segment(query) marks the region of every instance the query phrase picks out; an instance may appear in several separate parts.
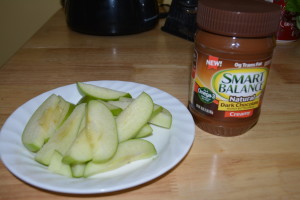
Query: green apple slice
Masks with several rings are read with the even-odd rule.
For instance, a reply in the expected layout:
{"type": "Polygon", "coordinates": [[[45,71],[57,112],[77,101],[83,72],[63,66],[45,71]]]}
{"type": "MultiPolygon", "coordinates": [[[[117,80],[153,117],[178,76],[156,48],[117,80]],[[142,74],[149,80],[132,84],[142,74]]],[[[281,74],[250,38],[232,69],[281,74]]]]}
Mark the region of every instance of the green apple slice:
{"type": "Polygon", "coordinates": [[[83,177],[84,173],[84,172],[86,165],[87,164],[83,163],[81,164],[77,164],[71,165],[72,177],[77,178],[83,177]]]}
{"type": "Polygon", "coordinates": [[[77,106],[76,106],[74,110],[71,114],[61,126],[57,129],[53,135],[49,140],[37,153],[35,157],[35,160],[42,164],[47,165],[49,165],[51,158],[56,150],[59,152],[63,155],[64,155],[76,138],[81,124],[81,122],[84,117],[86,104],[81,104],[77,106]]]}
{"type": "Polygon", "coordinates": [[[105,105],[111,112],[114,116],[118,116],[123,110],[122,108],[109,103],[102,100],[96,100],[98,101],[105,105]]]}
{"type": "Polygon", "coordinates": [[[143,138],[151,135],[153,131],[152,127],[148,124],[145,124],[138,133],[135,137],[136,138],[143,138]]]}
{"type": "Polygon", "coordinates": [[[54,94],[46,99],[38,108],[31,117],[28,122],[23,132],[22,137],[22,142],[27,149],[33,152],[37,152],[44,144],[54,132],[58,127],[67,117],[72,109],[73,109],[73,105],[66,101],[61,97],[54,94]]]}
{"type": "Polygon", "coordinates": [[[103,104],[98,101],[91,101],[88,103],[86,129],[87,133],[86,133],[92,147],[93,153],[93,162],[103,162],[110,159],[115,153],[117,149],[119,141],[118,139],[117,126],[116,121],[114,117],[108,108],[103,104]]]}
{"type": "Polygon", "coordinates": [[[93,85],[80,82],[77,83],[77,84],[79,91],[88,96],[107,101],[110,100],[117,100],[123,96],[130,97],[132,96],[128,93],[115,90],[98,86],[93,85]]]}
{"type": "Polygon", "coordinates": [[[99,163],[89,162],[86,166],[84,174],[84,177],[89,177],[89,176],[108,171],[113,170],[131,162],[138,160],[150,158],[156,155],[157,154],[156,150],[154,146],[151,142],[141,139],[132,139],[120,143],[117,151],[113,158],[108,161],[103,163],[99,163]]]}
{"type": "Polygon", "coordinates": [[[131,103],[131,104],[118,115],[116,119],[117,125],[118,134],[119,142],[122,142],[126,140],[134,138],[140,129],[147,123],[151,116],[153,109],[153,103],[152,99],[147,93],[143,92],[131,103]]]}
{"type": "Polygon", "coordinates": [[[53,156],[51,158],[50,163],[48,167],[49,171],[53,172],[54,173],[69,177],[72,177],[72,173],[70,165],[63,163],[62,160],[63,156],[57,151],[54,151],[53,156]]]}
{"type": "Polygon", "coordinates": [[[81,104],[82,103],[87,103],[92,100],[94,100],[98,99],[90,96],[85,95],[83,96],[82,97],[77,103],[77,105],[81,104]]]}
{"type": "Polygon", "coordinates": [[[155,104],[154,105],[153,111],[151,117],[151,118],[155,116],[163,110],[163,107],[159,105],[155,104]]]}
{"type": "Polygon", "coordinates": [[[135,99],[134,98],[128,97],[121,97],[120,96],[119,101],[124,101],[131,102],[135,99]]]}
{"type": "Polygon", "coordinates": [[[84,163],[88,161],[92,160],[92,156],[93,156],[92,152],[92,148],[90,142],[86,133],[86,115],[85,115],[82,121],[80,126],[79,133],[75,140],[71,146],[68,150],[64,155],[63,162],[67,163],[68,164],[77,164],[84,163]]]}
{"type": "Polygon", "coordinates": [[[171,114],[167,109],[163,108],[163,110],[156,115],[150,118],[149,123],[154,125],[169,129],[171,128],[172,122],[172,116],[171,114]]]}
{"type": "Polygon", "coordinates": [[[129,104],[131,104],[131,102],[127,101],[108,101],[109,104],[113,105],[122,109],[122,110],[126,109],[129,104]]]}
{"type": "Polygon", "coordinates": [[[107,106],[110,111],[111,111],[114,116],[115,116],[119,115],[122,111],[123,109],[120,107],[114,105],[107,102],[93,97],[88,96],[84,96],[79,100],[80,101],[76,104],[87,103],[92,100],[97,100],[102,103],[106,106],[107,106]]]}
{"type": "MultiPolygon", "coordinates": [[[[116,106],[120,105],[120,107],[122,107],[124,109],[133,101],[135,100],[133,98],[125,97],[121,97],[120,96],[119,101],[109,102],[112,104],[116,105],[116,106]]],[[[154,104],[154,106],[152,114],[151,118],[152,117],[153,117],[163,110],[163,107],[157,104],[154,104]]]]}
{"type": "Polygon", "coordinates": [[[71,146],[65,154],[63,160],[64,163],[71,164],[77,164],[84,163],[93,159],[93,152],[91,144],[86,131],[86,128],[84,128],[79,134],[71,146]]]}

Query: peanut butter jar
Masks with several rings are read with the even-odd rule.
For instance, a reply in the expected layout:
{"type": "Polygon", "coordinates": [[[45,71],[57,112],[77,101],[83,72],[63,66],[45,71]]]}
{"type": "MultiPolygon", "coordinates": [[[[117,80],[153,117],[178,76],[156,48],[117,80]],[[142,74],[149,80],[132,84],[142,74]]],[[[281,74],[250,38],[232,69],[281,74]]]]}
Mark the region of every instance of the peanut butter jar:
{"type": "Polygon", "coordinates": [[[195,35],[195,40],[194,58],[191,73],[191,80],[188,107],[194,118],[196,125],[206,132],[216,135],[223,136],[235,136],[245,133],[257,123],[260,113],[264,93],[271,64],[271,59],[276,43],[275,35],[278,29],[281,14],[279,6],[264,1],[256,0],[201,0],[198,2],[197,19],[197,23],[198,29],[195,35]]]}

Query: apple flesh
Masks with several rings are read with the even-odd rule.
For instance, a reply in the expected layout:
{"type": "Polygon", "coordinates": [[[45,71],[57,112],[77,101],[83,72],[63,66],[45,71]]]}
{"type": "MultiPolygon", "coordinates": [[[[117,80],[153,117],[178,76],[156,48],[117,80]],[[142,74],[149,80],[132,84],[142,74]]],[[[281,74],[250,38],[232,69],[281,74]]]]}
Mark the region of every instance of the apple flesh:
{"type": "Polygon", "coordinates": [[[87,164],[83,163],[81,164],[77,164],[71,165],[72,177],[77,178],[83,177],[84,173],[84,172],[86,165],[87,164]]]}
{"type": "Polygon", "coordinates": [[[113,158],[106,162],[102,163],[95,163],[91,161],[86,165],[84,173],[84,177],[88,177],[94,175],[98,173],[106,172],[120,167],[131,162],[143,159],[145,159],[153,157],[157,154],[156,150],[153,144],[150,142],[146,140],[140,139],[132,139],[120,143],[117,151],[113,158]]]}
{"type": "Polygon", "coordinates": [[[79,101],[77,104],[86,103],[90,102],[88,101],[96,100],[102,103],[111,111],[114,116],[115,116],[119,115],[122,111],[123,109],[120,107],[114,105],[107,102],[93,97],[87,96],[83,96],[79,101]]]}
{"type": "Polygon", "coordinates": [[[115,118],[106,106],[98,101],[91,101],[88,103],[87,116],[87,121],[86,128],[87,136],[89,139],[92,147],[93,153],[93,162],[103,162],[110,159],[115,153],[117,149],[119,141],[118,139],[117,126],[115,118]]]}
{"type": "Polygon", "coordinates": [[[36,111],[30,119],[25,128],[22,137],[22,142],[30,151],[37,152],[35,156],[35,160],[44,165],[48,166],[49,170],[55,173],[70,177],[88,177],[100,173],[112,170],[134,161],[153,157],[158,154],[153,144],[146,140],[141,139],[152,134],[153,130],[151,125],[154,125],[166,128],[170,128],[172,123],[172,115],[168,110],[161,106],[153,103],[152,99],[147,93],[143,92],[135,99],[128,93],[83,83],[77,83],[79,91],[84,94],[76,106],[66,101],[62,97],[55,95],[51,95],[36,111]]]}
{"type": "Polygon", "coordinates": [[[122,111],[117,117],[116,119],[119,142],[122,142],[135,137],[140,129],[147,123],[150,118],[152,114],[153,108],[153,103],[152,99],[147,93],[143,92],[142,92],[139,96],[122,111]]]}
{"type": "Polygon", "coordinates": [[[109,159],[113,156],[117,149],[119,143],[117,130],[116,121],[114,117],[108,108],[102,103],[96,100],[88,101],[86,117],[86,123],[85,127],[80,133],[70,148],[66,153],[63,160],[65,163],[74,164],[83,163],[92,160],[95,162],[103,162],[109,159]]]}
{"type": "MultiPolygon", "coordinates": [[[[164,107],[157,104],[154,104],[154,106],[152,114],[148,122],[151,124],[168,129],[171,128],[172,122],[172,116],[170,112],[165,108],[164,107]]],[[[134,99],[132,98],[125,97],[121,97],[120,96],[119,101],[110,102],[113,103],[111,104],[123,106],[123,109],[127,107],[134,99]]]]}
{"type": "Polygon", "coordinates": [[[149,121],[149,123],[160,127],[170,129],[172,124],[172,116],[171,114],[167,109],[163,108],[163,110],[156,115],[152,117],[149,121]]]}
{"type": "Polygon", "coordinates": [[[78,136],[73,143],[66,153],[64,155],[63,162],[69,164],[79,164],[84,163],[93,159],[93,152],[92,147],[90,143],[90,138],[89,140],[85,127],[78,135],[78,136]]]}
{"type": "Polygon", "coordinates": [[[54,173],[69,177],[72,177],[72,171],[70,165],[63,163],[62,160],[63,156],[57,151],[54,151],[53,156],[52,156],[48,167],[49,171],[53,172],[54,173]]]}
{"type": "Polygon", "coordinates": [[[153,131],[152,127],[148,124],[145,124],[138,133],[135,137],[136,138],[142,138],[147,137],[151,135],[153,131]]]}
{"type": "Polygon", "coordinates": [[[22,142],[27,149],[33,152],[37,152],[52,135],[55,131],[68,116],[74,107],[72,104],[66,101],[61,97],[54,94],[46,99],[37,109],[31,117],[27,123],[25,128],[22,134],[22,142]]]}
{"type": "Polygon", "coordinates": [[[74,110],[71,114],[66,120],[55,132],[49,140],[37,153],[35,157],[35,160],[42,164],[47,165],[49,165],[51,158],[53,155],[55,151],[57,151],[61,154],[64,155],[76,138],[79,130],[80,128],[81,122],[84,117],[86,110],[86,104],[81,104],[77,106],[76,106],[74,110]]]}
{"type": "MultiPolygon", "coordinates": [[[[121,97],[120,96],[119,101],[111,102],[113,101],[109,102],[118,106],[119,105],[124,109],[134,100],[133,98],[125,97],[121,97]]],[[[157,104],[154,104],[152,115],[151,117],[153,117],[163,110],[163,107],[157,104]]]]}
{"type": "Polygon", "coordinates": [[[126,97],[130,97],[132,96],[128,93],[115,90],[98,86],[93,85],[80,82],[77,83],[77,84],[79,91],[85,95],[98,99],[105,100],[105,101],[112,100],[117,100],[121,97],[123,96],[126,97]]]}

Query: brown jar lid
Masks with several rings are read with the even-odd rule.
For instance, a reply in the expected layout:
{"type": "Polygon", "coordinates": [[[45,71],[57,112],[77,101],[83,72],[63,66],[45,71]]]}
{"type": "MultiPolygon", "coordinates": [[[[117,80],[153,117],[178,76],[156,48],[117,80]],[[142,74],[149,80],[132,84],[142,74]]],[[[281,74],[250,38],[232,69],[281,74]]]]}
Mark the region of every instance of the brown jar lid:
{"type": "Polygon", "coordinates": [[[263,37],[268,36],[274,34],[278,30],[281,13],[281,10],[279,6],[271,3],[266,2],[262,0],[200,0],[198,3],[197,20],[197,24],[199,28],[214,33],[222,35],[230,36],[247,37],[263,37]]]}

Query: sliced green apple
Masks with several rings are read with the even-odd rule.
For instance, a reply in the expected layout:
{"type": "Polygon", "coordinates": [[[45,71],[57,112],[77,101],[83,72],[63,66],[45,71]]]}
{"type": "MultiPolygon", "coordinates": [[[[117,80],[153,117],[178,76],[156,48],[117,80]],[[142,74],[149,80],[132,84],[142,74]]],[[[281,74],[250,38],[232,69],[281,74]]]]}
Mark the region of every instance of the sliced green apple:
{"type": "Polygon", "coordinates": [[[114,116],[118,116],[123,110],[122,108],[109,103],[102,100],[96,100],[98,101],[105,105],[111,112],[114,116]]]}
{"type": "Polygon", "coordinates": [[[119,142],[122,142],[126,140],[134,138],[140,129],[147,123],[150,118],[152,114],[153,108],[153,102],[151,98],[147,93],[143,92],[135,99],[135,100],[118,115],[116,119],[117,125],[118,134],[119,142]]]}
{"type": "Polygon", "coordinates": [[[151,135],[153,131],[152,127],[148,124],[145,124],[139,131],[137,135],[136,134],[135,138],[143,138],[151,135]]]}
{"type": "Polygon", "coordinates": [[[118,136],[115,118],[110,111],[105,105],[100,102],[96,100],[93,100],[88,102],[86,118],[86,126],[80,133],[63,158],[63,162],[70,164],[84,163],[91,160],[95,162],[103,162],[109,159],[113,156],[117,149],[119,141],[118,140],[118,136]]]}
{"type": "MultiPolygon", "coordinates": [[[[125,97],[121,97],[120,96],[119,101],[110,102],[112,103],[110,104],[119,105],[124,109],[133,101],[134,101],[134,98],[125,97]]],[[[152,115],[151,117],[153,117],[163,110],[163,107],[157,104],[154,104],[152,115]]]]}
{"type": "Polygon", "coordinates": [[[44,144],[54,132],[62,122],[66,119],[70,112],[74,108],[72,104],[66,101],[61,97],[54,94],[46,99],[37,109],[31,117],[28,122],[23,132],[22,137],[22,142],[27,149],[33,152],[37,152],[44,144]]]}
{"type": "Polygon", "coordinates": [[[109,103],[100,99],[95,98],[93,97],[87,96],[83,96],[79,101],[77,104],[83,103],[87,103],[92,100],[97,100],[102,103],[106,106],[107,106],[110,111],[111,111],[114,116],[115,116],[119,115],[122,111],[123,110],[122,108],[109,103]]]}
{"type": "Polygon", "coordinates": [[[63,162],[67,163],[68,164],[77,164],[84,163],[88,161],[92,160],[93,153],[92,152],[92,148],[90,142],[86,133],[86,115],[85,115],[81,123],[79,130],[79,132],[75,140],[72,144],[70,148],[68,150],[64,155],[63,162]]]}
{"type": "MultiPolygon", "coordinates": [[[[56,114],[52,117],[57,118],[53,120],[58,124],[57,128],[64,123],[64,122],[70,115],[73,111],[75,107],[75,105],[65,100],[63,97],[59,96],[58,97],[60,100],[56,108],[56,114]]],[[[54,131],[51,131],[47,139],[48,140],[54,133],[54,131]]],[[[46,122],[42,122],[42,124],[46,124],[46,122]]]]}
{"type": "Polygon", "coordinates": [[[171,114],[167,109],[163,108],[163,110],[156,115],[150,118],[149,123],[154,125],[169,129],[170,127],[171,129],[172,121],[172,116],[171,114]]]}
{"type": "Polygon", "coordinates": [[[76,106],[74,110],[71,114],[66,120],[55,132],[49,140],[37,153],[35,157],[35,160],[45,165],[49,165],[51,159],[55,151],[56,150],[63,155],[64,155],[76,138],[81,124],[82,119],[84,118],[86,104],[81,104],[77,106],[76,106]]]}
{"type": "Polygon", "coordinates": [[[84,173],[84,172],[86,165],[87,164],[83,163],[81,164],[77,164],[71,165],[72,177],[77,178],[83,177],[84,173]]]}
{"type": "Polygon", "coordinates": [[[92,100],[94,100],[98,99],[90,96],[85,95],[83,96],[82,97],[77,103],[77,105],[81,104],[82,103],[87,103],[92,100]]]}
{"type": "Polygon", "coordinates": [[[53,156],[51,158],[50,163],[48,167],[49,171],[53,172],[54,173],[69,177],[72,177],[72,173],[70,165],[63,163],[62,160],[63,156],[57,151],[54,151],[53,156]]]}
{"type": "Polygon", "coordinates": [[[135,99],[131,97],[123,97],[125,96],[121,97],[118,99],[120,101],[127,102],[131,102],[135,99]]]}
{"type": "Polygon", "coordinates": [[[98,86],[93,85],[80,82],[77,83],[77,84],[79,91],[88,96],[107,101],[110,100],[118,100],[121,96],[130,97],[132,96],[128,93],[115,90],[98,86]]]}
{"type": "Polygon", "coordinates": [[[148,141],[141,139],[132,139],[120,143],[117,151],[113,158],[106,162],[102,163],[96,163],[92,162],[92,161],[87,164],[84,173],[84,177],[89,177],[89,176],[108,171],[113,170],[131,162],[138,160],[150,158],[156,155],[157,153],[155,148],[153,144],[148,141]]]}
{"type": "Polygon", "coordinates": [[[103,162],[110,159],[115,153],[117,149],[119,141],[118,139],[117,126],[116,121],[114,117],[110,111],[105,105],[98,101],[89,101],[87,109],[87,122],[86,126],[87,136],[90,141],[92,147],[93,153],[93,162],[103,162]]]}
{"type": "Polygon", "coordinates": [[[116,100],[118,101],[108,101],[108,103],[117,107],[120,107],[123,111],[130,103],[131,105],[131,102],[125,101],[120,101],[116,100]]]}
{"type": "Polygon", "coordinates": [[[159,105],[155,104],[154,105],[153,111],[151,117],[151,118],[155,116],[163,110],[163,107],[159,105]]]}
{"type": "Polygon", "coordinates": [[[65,154],[63,160],[64,163],[71,164],[77,164],[84,163],[93,159],[93,152],[89,137],[88,138],[87,132],[85,127],[79,134],[71,146],[65,154]]]}

